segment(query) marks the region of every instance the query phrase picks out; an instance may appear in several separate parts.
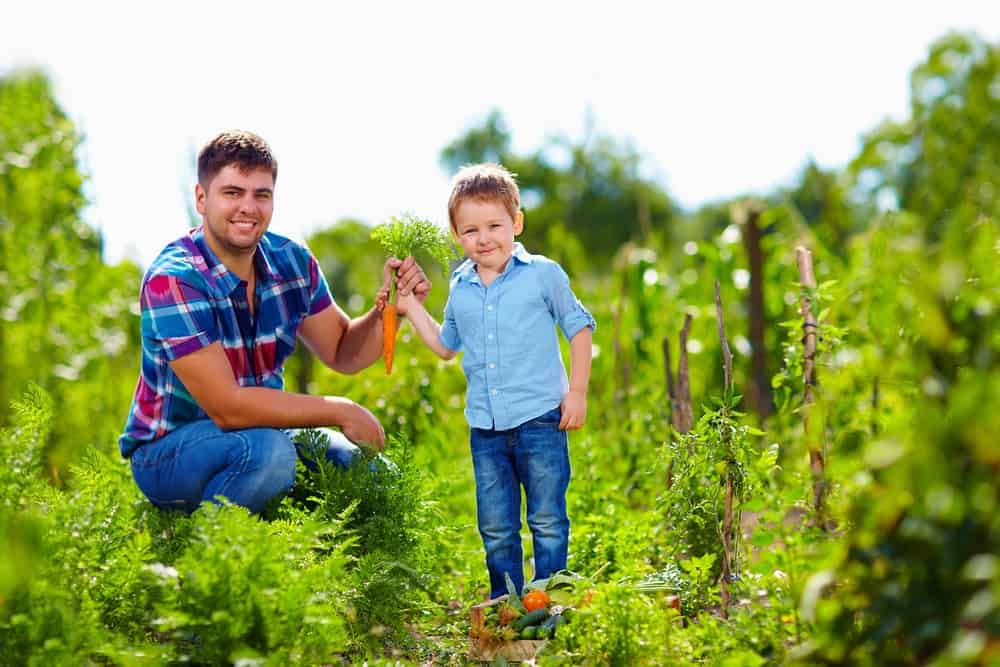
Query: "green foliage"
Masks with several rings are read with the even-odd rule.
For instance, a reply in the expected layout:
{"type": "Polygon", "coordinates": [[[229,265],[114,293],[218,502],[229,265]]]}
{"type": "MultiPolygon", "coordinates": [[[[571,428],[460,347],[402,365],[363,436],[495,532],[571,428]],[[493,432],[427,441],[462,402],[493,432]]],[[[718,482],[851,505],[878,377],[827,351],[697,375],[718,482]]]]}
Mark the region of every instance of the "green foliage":
{"type": "MultiPolygon", "coordinates": [[[[717,568],[721,568],[723,520],[726,481],[732,484],[735,509],[734,522],[739,525],[739,504],[750,498],[754,488],[755,460],[759,455],[750,438],[761,433],[738,421],[742,414],[732,409],[739,397],[734,396],[718,402],[717,410],[706,410],[690,433],[677,435],[670,444],[670,455],[675,464],[673,482],[657,502],[676,540],[676,553],[693,556],[714,555],[717,568]]],[[[715,569],[716,577],[722,570],[715,569]]],[[[763,456],[772,455],[768,450],[763,456]]]]}
{"type": "Polygon", "coordinates": [[[82,220],[84,174],[76,164],[81,138],[67,115],[56,104],[48,80],[36,71],[16,71],[0,79],[0,369],[0,427],[9,421],[8,405],[32,382],[49,392],[59,412],[41,452],[41,462],[57,481],[84,447],[80,434],[92,434],[107,442],[116,436],[123,420],[121,407],[134,387],[138,342],[137,319],[131,314],[140,277],[139,267],[126,263],[112,268],[104,264],[101,256],[102,244],[99,234],[82,220]]]}
{"type": "Polygon", "coordinates": [[[302,471],[295,488],[277,515],[292,518],[296,513],[294,507],[306,507],[317,520],[342,524],[344,533],[352,536],[346,552],[356,558],[355,586],[349,593],[351,626],[356,640],[362,643],[380,641],[388,629],[398,641],[406,613],[424,607],[434,581],[429,574],[429,566],[444,535],[434,529],[440,520],[436,507],[422,484],[422,475],[413,464],[411,444],[398,436],[389,436],[389,451],[398,451],[398,461],[367,450],[346,471],[324,460],[327,439],[322,430],[308,429],[295,435],[308,457],[319,464],[315,471],[302,471]]]}
{"type": "MultiPolygon", "coordinates": [[[[778,409],[765,419],[739,414],[721,382],[712,283],[719,279],[735,356],[735,387],[748,385],[747,252],[738,202],[717,202],[685,216],[673,211],[666,193],[638,177],[635,152],[609,141],[553,142],[534,155],[516,156],[499,113],[444,150],[446,166],[497,159],[520,174],[528,217],[526,244],[563,262],[598,319],[587,428],[570,436],[573,477],[567,500],[572,523],[569,566],[580,573],[603,569],[590,603],[545,646],[538,663],[574,665],[991,664],[1000,630],[996,395],[1000,394],[1000,273],[996,269],[1000,243],[998,50],[976,38],[952,35],[937,43],[913,74],[911,119],[874,129],[846,171],[830,172],[808,163],[793,186],[760,198],[766,349],[778,409]],[[804,424],[800,300],[808,295],[820,324],[808,443],[824,445],[827,507],[813,511],[804,424]],[[687,436],[672,434],[661,353],[666,338],[676,368],[677,332],[686,313],[694,317],[687,348],[697,424],[687,436]],[[727,479],[737,492],[739,570],[727,621],[719,615],[722,499],[727,479]],[[812,249],[819,289],[802,292],[793,253],[800,242],[812,249]],[[668,594],[680,594],[681,616],[669,609],[668,594]]],[[[300,358],[288,368],[294,385],[318,393],[348,395],[373,411],[393,436],[385,459],[369,453],[350,469],[300,467],[295,490],[258,519],[239,508],[206,506],[190,517],[161,513],[142,498],[113,445],[136,373],[135,266],[104,266],[96,233],[80,223],[82,173],[73,158],[79,139],[40,75],[19,74],[0,80],[0,420],[0,656],[9,664],[465,664],[469,606],[489,593],[475,510],[462,372],[416,344],[400,372],[388,378],[376,368],[348,377],[333,375],[300,358]]],[[[386,252],[361,222],[343,221],[309,239],[339,300],[357,312],[370,305],[386,252]]],[[[434,289],[428,307],[443,303],[445,290],[434,289]]],[[[322,450],[321,433],[303,435],[322,450]]]]}

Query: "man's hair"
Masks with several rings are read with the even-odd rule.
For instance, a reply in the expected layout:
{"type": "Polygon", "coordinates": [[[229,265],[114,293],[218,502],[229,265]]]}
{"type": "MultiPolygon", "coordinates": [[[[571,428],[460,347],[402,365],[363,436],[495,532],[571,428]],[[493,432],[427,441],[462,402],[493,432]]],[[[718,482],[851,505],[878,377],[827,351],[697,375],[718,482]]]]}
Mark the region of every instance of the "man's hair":
{"type": "Polygon", "coordinates": [[[462,202],[470,199],[501,203],[513,220],[517,216],[520,206],[520,192],[514,174],[501,165],[494,163],[481,163],[462,167],[452,180],[452,187],[448,205],[448,211],[451,228],[457,232],[455,215],[462,202]]]}
{"type": "Polygon", "coordinates": [[[224,168],[230,165],[236,165],[241,171],[248,172],[261,168],[270,170],[274,181],[277,177],[278,164],[267,143],[259,136],[251,132],[238,130],[230,130],[221,133],[205,145],[200,151],[198,157],[198,181],[202,187],[207,189],[209,182],[224,168]]]}

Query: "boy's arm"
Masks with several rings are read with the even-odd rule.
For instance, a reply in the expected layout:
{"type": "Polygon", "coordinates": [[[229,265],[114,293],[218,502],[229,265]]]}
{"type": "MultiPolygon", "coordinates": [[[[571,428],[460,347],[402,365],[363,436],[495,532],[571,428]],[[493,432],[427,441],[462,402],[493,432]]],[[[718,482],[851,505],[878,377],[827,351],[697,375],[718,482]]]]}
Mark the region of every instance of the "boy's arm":
{"type": "Polygon", "coordinates": [[[401,313],[405,313],[410,320],[423,342],[442,359],[449,360],[455,357],[457,352],[443,345],[440,340],[441,330],[440,324],[433,318],[420,301],[412,295],[406,296],[399,296],[397,304],[401,313]]]}
{"type": "Polygon", "coordinates": [[[569,390],[561,404],[562,416],[559,426],[560,430],[573,430],[581,428],[585,423],[587,411],[587,393],[591,369],[592,353],[592,331],[590,327],[584,327],[574,335],[570,342],[570,359],[571,363],[569,385],[569,390]]]}

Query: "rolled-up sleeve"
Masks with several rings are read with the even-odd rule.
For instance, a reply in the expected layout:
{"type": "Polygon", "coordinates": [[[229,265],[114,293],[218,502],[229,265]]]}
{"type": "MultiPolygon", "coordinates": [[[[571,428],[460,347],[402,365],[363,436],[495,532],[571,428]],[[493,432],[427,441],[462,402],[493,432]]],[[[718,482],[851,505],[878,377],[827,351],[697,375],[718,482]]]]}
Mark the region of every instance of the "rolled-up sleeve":
{"type": "Polygon", "coordinates": [[[211,303],[203,292],[172,275],[157,275],[151,277],[144,283],[141,294],[141,331],[144,338],[152,342],[154,347],[162,350],[168,360],[172,361],[204,348],[220,339],[211,303]]]}
{"type": "Polygon", "coordinates": [[[444,319],[439,337],[439,342],[447,348],[453,351],[459,351],[462,347],[462,343],[456,322],[451,297],[446,304],[444,314],[444,319]]]}
{"type": "Polygon", "coordinates": [[[596,321],[592,315],[583,305],[570,288],[569,279],[564,270],[556,262],[550,262],[545,273],[545,289],[547,297],[553,316],[566,339],[570,340],[585,327],[590,327],[592,331],[596,329],[596,321]]]}
{"type": "Polygon", "coordinates": [[[314,256],[310,253],[308,258],[309,274],[309,284],[310,288],[309,297],[309,315],[315,315],[330,306],[334,301],[327,282],[319,265],[314,256]]]}

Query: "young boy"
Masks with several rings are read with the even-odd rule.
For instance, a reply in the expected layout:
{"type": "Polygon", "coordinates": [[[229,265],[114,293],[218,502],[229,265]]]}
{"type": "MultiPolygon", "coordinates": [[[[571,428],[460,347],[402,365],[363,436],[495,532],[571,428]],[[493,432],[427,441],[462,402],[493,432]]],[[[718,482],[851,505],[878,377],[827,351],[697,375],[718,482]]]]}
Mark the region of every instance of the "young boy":
{"type": "Polygon", "coordinates": [[[476,485],[478,527],[484,543],[492,598],[507,592],[504,574],[509,573],[519,592],[524,582],[520,533],[521,485],[526,491],[528,524],[533,536],[535,576],[538,580],[566,567],[569,529],[565,498],[570,475],[566,430],[582,428],[586,417],[586,397],[591,365],[593,318],[571,291],[566,274],[556,262],[540,255],[531,255],[514,238],[524,229],[518,187],[511,173],[495,163],[465,167],[455,176],[449,203],[450,226],[468,258],[452,273],[443,326],[438,324],[416,298],[400,297],[397,308],[409,317],[422,340],[441,358],[448,360],[464,349],[462,365],[467,378],[466,416],[471,428],[471,447],[476,485]],[[560,356],[556,324],[570,342],[571,370],[569,381],[560,356]]]}

